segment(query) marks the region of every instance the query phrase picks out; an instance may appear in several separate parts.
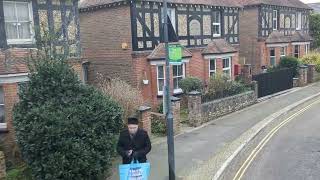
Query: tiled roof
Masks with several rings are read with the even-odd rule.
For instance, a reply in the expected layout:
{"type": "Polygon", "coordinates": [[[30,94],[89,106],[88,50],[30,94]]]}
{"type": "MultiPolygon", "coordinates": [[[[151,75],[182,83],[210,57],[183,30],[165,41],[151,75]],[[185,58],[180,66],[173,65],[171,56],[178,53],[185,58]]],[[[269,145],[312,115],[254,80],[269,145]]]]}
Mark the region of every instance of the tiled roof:
{"type": "Polygon", "coordinates": [[[261,4],[272,5],[280,6],[293,7],[298,8],[311,9],[308,5],[304,3],[299,0],[239,0],[240,4],[244,6],[253,5],[257,5],[261,4]]]}
{"type": "MultiPolygon", "coordinates": [[[[206,5],[218,6],[233,7],[241,7],[241,5],[238,0],[168,0],[168,3],[187,4],[206,5]]],[[[104,5],[121,2],[123,2],[126,0],[81,0],[79,6],[81,9],[91,7],[99,6],[104,5]]],[[[143,0],[141,1],[156,2],[163,2],[163,0],[143,0]]]]}
{"type": "MultiPolygon", "coordinates": [[[[164,43],[160,43],[152,52],[147,58],[147,59],[152,60],[164,60],[165,58],[165,45],[164,43]]],[[[187,49],[183,46],[182,47],[182,57],[184,58],[188,58],[192,57],[192,53],[187,49]]],[[[180,44],[178,43],[169,43],[172,44],[180,44]]]]}
{"type": "Polygon", "coordinates": [[[296,31],[293,35],[290,36],[286,36],[282,33],[278,31],[273,31],[266,40],[266,43],[272,44],[273,43],[279,43],[296,42],[305,42],[312,41],[312,40],[311,36],[307,34],[300,31],[296,31]]]}
{"type": "Polygon", "coordinates": [[[203,51],[202,54],[222,54],[226,53],[237,52],[236,48],[235,48],[231,45],[224,39],[215,39],[211,41],[203,51]]]}
{"type": "Polygon", "coordinates": [[[308,6],[312,8],[315,12],[320,13],[320,3],[310,3],[312,4],[307,4],[308,6]]]}

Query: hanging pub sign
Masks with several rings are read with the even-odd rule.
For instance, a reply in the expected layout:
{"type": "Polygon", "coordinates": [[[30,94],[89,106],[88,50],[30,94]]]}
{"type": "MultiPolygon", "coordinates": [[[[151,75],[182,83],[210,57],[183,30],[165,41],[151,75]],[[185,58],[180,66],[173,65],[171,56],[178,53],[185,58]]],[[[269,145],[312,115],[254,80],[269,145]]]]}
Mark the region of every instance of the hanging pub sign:
{"type": "Polygon", "coordinates": [[[182,49],[181,45],[175,44],[177,45],[169,45],[169,58],[170,64],[180,64],[182,59],[182,49]]]}

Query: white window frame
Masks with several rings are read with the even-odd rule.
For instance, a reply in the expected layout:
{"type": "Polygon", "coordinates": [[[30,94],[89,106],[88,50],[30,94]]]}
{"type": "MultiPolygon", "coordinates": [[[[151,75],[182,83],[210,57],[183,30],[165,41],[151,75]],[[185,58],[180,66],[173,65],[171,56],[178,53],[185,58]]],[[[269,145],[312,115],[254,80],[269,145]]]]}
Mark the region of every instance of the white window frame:
{"type": "Polygon", "coordinates": [[[221,26],[221,12],[219,11],[215,11],[212,13],[217,13],[219,16],[219,22],[214,22],[212,23],[213,27],[212,31],[213,33],[213,37],[221,37],[221,29],[222,31],[221,26]],[[220,27],[219,28],[219,34],[214,34],[215,25],[216,26],[220,27]]]}
{"type": "Polygon", "coordinates": [[[232,65],[231,60],[232,62],[232,58],[230,57],[223,57],[222,60],[222,67],[224,63],[223,61],[226,59],[229,59],[229,67],[225,68],[223,67],[223,73],[223,74],[227,74],[225,73],[224,72],[225,71],[229,70],[229,77],[231,80],[232,74],[232,66],[231,68],[232,65]]]}
{"type": "MultiPolygon", "coordinates": [[[[3,101],[4,104],[0,104],[1,107],[2,105],[4,112],[4,118],[5,120],[5,99],[4,90],[2,86],[0,86],[0,87],[2,90],[3,99],[4,103],[3,101]]],[[[7,122],[4,120],[5,122],[4,123],[0,123],[0,130],[8,129],[7,128],[7,122]]]]}
{"type": "Polygon", "coordinates": [[[309,44],[305,44],[305,54],[306,56],[309,52],[310,46],[309,44]]]}
{"type": "Polygon", "coordinates": [[[287,47],[285,46],[283,47],[281,47],[280,52],[280,57],[285,57],[287,53],[287,47]],[[283,53],[285,54],[282,54],[282,50],[284,50],[283,53]]]}
{"type": "MultiPolygon", "coordinates": [[[[167,8],[167,12],[170,19],[173,27],[176,32],[176,13],[174,8],[167,8]]],[[[161,12],[163,16],[164,13],[164,8],[161,8],[161,12]]],[[[166,18],[164,15],[162,18],[162,23],[164,23],[164,18],[166,18]]]]}
{"type": "Polygon", "coordinates": [[[301,12],[297,12],[296,15],[296,30],[301,30],[302,28],[302,13],[301,12]]]}
{"type": "Polygon", "coordinates": [[[294,45],[294,50],[293,51],[294,55],[293,53],[294,57],[299,58],[300,56],[300,45],[294,45]],[[297,46],[298,48],[298,52],[296,53],[296,50],[295,52],[296,48],[297,46]],[[296,57],[296,55],[297,53],[298,57],[296,57]]]}
{"type": "MultiPolygon", "coordinates": [[[[176,78],[180,78],[184,79],[185,77],[185,67],[184,63],[180,63],[182,64],[176,64],[172,65],[172,80],[174,84],[174,79],[176,78]],[[174,76],[173,71],[173,66],[182,66],[182,75],[178,76],[174,76]]],[[[183,93],[183,91],[180,87],[178,88],[173,90],[174,92],[172,93],[176,94],[179,93],[183,93]]],[[[174,88],[174,85],[173,86],[174,88]]]]}
{"type": "Polygon", "coordinates": [[[270,58],[269,57],[270,66],[276,66],[276,49],[274,48],[270,48],[269,51],[269,56],[270,58]],[[274,53],[274,56],[271,56],[271,52],[273,49],[274,53]],[[274,59],[274,64],[272,64],[272,59],[274,59]]]}
{"type": "Polygon", "coordinates": [[[209,77],[212,77],[211,74],[212,73],[216,74],[216,70],[217,66],[216,61],[217,63],[216,58],[211,58],[213,59],[209,59],[209,77]],[[211,68],[211,61],[214,61],[215,63],[215,67],[213,71],[211,68]]]}
{"type": "MultiPolygon", "coordinates": [[[[157,93],[159,96],[163,95],[163,91],[158,90],[160,89],[159,83],[159,80],[163,80],[165,85],[165,65],[158,65],[156,66],[157,72],[157,93]],[[163,72],[163,78],[159,78],[159,67],[162,66],[163,72]]],[[[161,88],[164,89],[164,86],[161,88]]]]}
{"type": "Polygon", "coordinates": [[[273,18],[272,22],[273,26],[275,21],[275,27],[273,27],[273,30],[277,30],[278,28],[278,11],[277,10],[273,10],[273,18]],[[277,16],[274,16],[275,15],[277,16]]]}
{"type": "MultiPolygon", "coordinates": [[[[7,37],[7,42],[9,45],[12,44],[33,44],[34,42],[34,32],[32,26],[33,28],[33,17],[32,4],[31,0],[30,2],[9,1],[5,1],[2,3],[14,3],[15,5],[15,10],[17,13],[16,4],[20,3],[24,4],[28,4],[29,12],[29,20],[31,21],[22,21],[25,22],[29,22],[30,24],[30,39],[8,39],[7,37]]],[[[16,21],[12,22],[9,22],[5,21],[5,23],[16,23],[16,21]]],[[[16,26],[18,30],[18,26],[16,24],[16,26]]],[[[17,17],[17,14],[16,15],[17,17]]],[[[17,32],[18,34],[18,31],[17,32]]]]}

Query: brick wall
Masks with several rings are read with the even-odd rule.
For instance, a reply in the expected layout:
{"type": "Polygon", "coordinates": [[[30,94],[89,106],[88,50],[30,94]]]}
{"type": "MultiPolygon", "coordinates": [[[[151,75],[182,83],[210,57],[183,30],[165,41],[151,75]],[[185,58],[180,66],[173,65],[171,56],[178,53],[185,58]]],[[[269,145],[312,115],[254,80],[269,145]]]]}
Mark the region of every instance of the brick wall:
{"type": "Polygon", "coordinates": [[[1,85],[3,89],[4,94],[5,110],[5,122],[7,123],[7,127],[8,133],[5,133],[1,134],[1,140],[3,145],[3,149],[5,154],[8,159],[8,161],[14,161],[12,162],[18,161],[19,157],[20,157],[18,151],[17,146],[15,142],[15,133],[14,128],[12,122],[12,110],[14,105],[18,100],[18,94],[17,96],[18,87],[17,83],[14,83],[10,84],[3,84],[1,85]]]}
{"type": "Polygon", "coordinates": [[[138,78],[133,77],[133,65],[131,53],[132,53],[132,45],[130,11],[129,4],[124,6],[120,6],[93,11],[80,13],[81,45],[83,49],[83,55],[90,63],[89,74],[88,78],[90,83],[94,83],[97,73],[103,74],[112,78],[118,77],[136,86],[136,79],[138,78]],[[126,49],[122,49],[122,43],[126,43],[129,47],[126,49]]]}
{"type": "Polygon", "coordinates": [[[245,58],[245,63],[248,64],[252,64],[252,69],[253,73],[257,73],[260,69],[261,65],[257,59],[260,57],[261,51],[258,40],[258,9],[256,8],[248,8],[243,11],[240,11],[240,17],[239,15],[240,21],[240,45],[240,58],[245,58]]]}

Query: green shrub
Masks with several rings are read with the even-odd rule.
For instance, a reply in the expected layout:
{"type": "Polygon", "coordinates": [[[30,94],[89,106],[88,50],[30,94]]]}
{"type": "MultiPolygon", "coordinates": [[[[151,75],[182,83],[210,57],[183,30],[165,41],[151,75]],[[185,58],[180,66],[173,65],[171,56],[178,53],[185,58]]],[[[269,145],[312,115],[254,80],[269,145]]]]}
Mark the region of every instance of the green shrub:
{"type": "Polygon", "coordinates": [[[14,118],[13,122],[16,132],[17,142],[21,150],[23,158],[31,169],[35,179],[47,180],[58,179],[96,179],[105,173],[111,167],[111,159],[115,156],[116,136],[122,126],[122,108],[110,98],[94,88],[82,84],[75,73],[64,60],[52,59],[47,56],[39,56],[34,61],[30,67],[31,73],[29,77],[30,81],[22,88],[19,94],[20,100],[14,107],[14,118]]]}
{"type": "Polygon", "coordinates": [[[32,174],[30,169],[27,165],[23,165],[19,167],[17,167],[15,168],[7,171],[6,174],[6,180],[32,180],[32,174]]]}
{"type": "Polygon", "coordinates": [[[310,52],[310,53],[306,55],[301,59],[302,61],[302,63],[307,64],[315,64],[316,66],[316,71],[320,73],[320,53],[316,52],[310,52]]]}
{"type": "Polygon", "coordinates": [[[246,87],[243,83],[228,80],[228,78],[223,75],[219,74],[217,74],[210,79],[207,92],[205,93],[203,97],[203,101],[205,102],[217,99],[226,97],[231,96],[242,93],[250,89],[251,88],[246,87]]]}
{"type": "Polygon", "coordinates": [[[192,91],[195,91],[202,92],[203,88],[203,84],[202,82],[199,78],[193,77],[188,77],[180,81],[179,86],[182,89],[184,93],[188,93],[192,91]]]}
{"type": "Polygon", "coordinates": [[[297,76],[298,74],[299,60],[297,58],[293,57],[285,56],[286,57],[282,57],[280,61],[279,67],[282,68],[292,68],[296,71],[294,71],[294,76],[297,76]]]}
{"type": "Polygon", "coordinates": [[[163,102],[162,102],[158,105],[157,109],[158,113],[164,114],[162,113],[164,113],[163,108],[163,102]]]}
{"type": "Polygon", "coordinates": [[[156,119],[152,119],[151,126],[151,131],[152,133],[157,135],[164,136],[166,133],[166,126],[165,122],[164,122],[159,118],[154,118],[156,119]]]}

